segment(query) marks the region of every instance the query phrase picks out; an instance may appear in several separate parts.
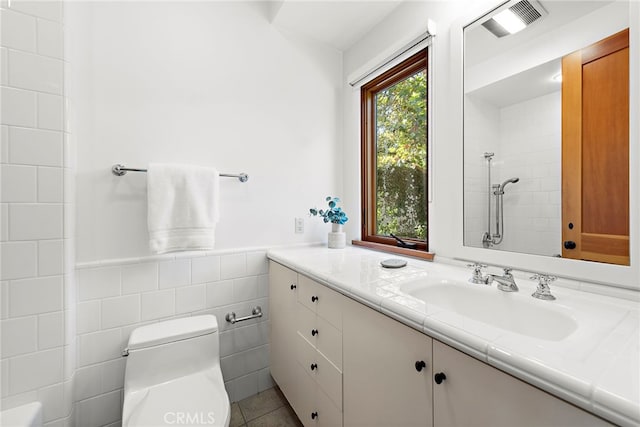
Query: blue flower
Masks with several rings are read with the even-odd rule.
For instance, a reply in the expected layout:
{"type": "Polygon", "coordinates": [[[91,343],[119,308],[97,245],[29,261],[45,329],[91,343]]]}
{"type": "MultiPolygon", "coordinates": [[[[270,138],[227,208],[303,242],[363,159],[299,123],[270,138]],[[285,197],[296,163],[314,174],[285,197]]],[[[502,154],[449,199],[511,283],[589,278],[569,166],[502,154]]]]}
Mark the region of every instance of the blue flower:
{"type": "Polygon", "coordinates": [[[346,213],[339,207],[337,207],[337,203],[339,203],[340,199],[336,197],[327,196],[325,200],[328,202],[329,209],[325,210],[313,208],[309,209],[310,215],[313,216],[319,216],[323,218],[323,222],[326,223],[330,222],[336,224],[345,224],[348,220],[346,213]]]}

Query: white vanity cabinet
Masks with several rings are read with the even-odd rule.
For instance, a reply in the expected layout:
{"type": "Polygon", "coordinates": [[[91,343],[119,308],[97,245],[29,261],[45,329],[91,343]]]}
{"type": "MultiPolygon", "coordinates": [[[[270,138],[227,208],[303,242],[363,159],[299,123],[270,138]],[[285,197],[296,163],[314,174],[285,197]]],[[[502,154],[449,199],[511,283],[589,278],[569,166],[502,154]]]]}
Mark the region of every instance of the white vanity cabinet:
{"type": "Polygon", "coordinates": [[[271,374],[289,401],[295,396],[294,388],[298,381],[297,375],[291,368],[297,363],[295,355],[296,341],[296,318],[298,287],[298,274],[291,270],[277,263],[271,262],[269,274],[270,310],[270,366],[271,374]]]}
{"type": "Polygon", "coordinates": [[[332,427],[342,426],[342,304],[345,298],[334,291],[286,268],[276,263],[270,262],[271,324],[271,372],[274,379],[305,426],[332,427]],[[280,297],[285,301],[274,301],[280,297]]]}
{"type": "Polygon", "coordinates": [[[602,426],[611,424],[589,413],[438,341],[397,321],[276,263],[270,263],[271,374],[305,426],[335,427],[412,426],[434,427],[455,426],[602,426]]]}
{"type": "Polygon", "coordinates": [[[611,426],[607,422],[585,411],[446,345],[434,340],[433,351],[434,375],[443,374],[447,377],[439,384],[433,382],[434,426],[480,426],[503,427],[573,426],[580,427],[611,426]]]}

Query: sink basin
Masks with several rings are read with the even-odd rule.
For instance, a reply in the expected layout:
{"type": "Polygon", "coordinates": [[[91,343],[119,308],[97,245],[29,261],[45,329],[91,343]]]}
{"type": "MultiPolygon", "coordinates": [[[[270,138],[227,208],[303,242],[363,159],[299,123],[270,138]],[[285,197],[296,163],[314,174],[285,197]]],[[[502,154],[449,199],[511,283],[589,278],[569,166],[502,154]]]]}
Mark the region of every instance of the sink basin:
{"type": "Polygon", "coordinates": [[[400,286],[400,291],[431,305],[444,309],[483,323],[508,331],[534,338],[552,341],[561,341],[577,330],[577,323],[564,307],[555,305],[546,301],[537,300],[522,292],[514,293],[503,292],[493,287],[431,279],[411,281],[400,286]]]}

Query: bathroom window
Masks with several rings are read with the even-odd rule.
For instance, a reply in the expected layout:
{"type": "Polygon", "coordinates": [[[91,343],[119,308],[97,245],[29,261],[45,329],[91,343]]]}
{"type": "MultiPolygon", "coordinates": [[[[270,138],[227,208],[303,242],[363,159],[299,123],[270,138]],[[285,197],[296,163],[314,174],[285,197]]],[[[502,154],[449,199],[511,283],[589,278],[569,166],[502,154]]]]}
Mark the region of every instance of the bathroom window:
{"type": "Polygon", "coordinates": [[[424,49],[361,87],[362,201],[363,210],[362,233],[362,243],[385,244],[395,247],[399,246],[394,235],[418,249],[426,251],[428,239],[427,158],[428,137],[427,108],[427,50],[424,49]]]}

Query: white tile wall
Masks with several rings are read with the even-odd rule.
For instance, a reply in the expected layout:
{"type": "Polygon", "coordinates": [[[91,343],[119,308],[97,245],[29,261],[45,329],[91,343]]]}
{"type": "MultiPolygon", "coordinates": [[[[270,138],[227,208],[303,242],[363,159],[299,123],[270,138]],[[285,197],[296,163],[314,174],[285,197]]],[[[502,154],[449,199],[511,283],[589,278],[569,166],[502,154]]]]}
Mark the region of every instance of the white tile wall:
{"type": "MultiPolygon", "coordinates": [[[[32,127],[36,125],[37,97],[36,92],[12,88],[3,86],[0,92],[1,109],[2,113],[0,119],[0,123],[7,125],[22,126],[32,127]]],[[[3,75],[8,76],[8,71],[3,75]]]]}
{"type": "Polygon", "coordinates": [[[7,9],[0,11],[1,23],[1,39],[4,47],[34,52],[36,51],[36,18],[7,9]]]}
{"type": "Polygon", "coordinates": [[[122,267],[122,294],[141,293],[147,291],[158,290],[158,267],[157,263],[141,263],[122,267]]]}
{"type": "Polygon", "coordinates": [[[7,242],[0,244],[1,260],[1,280],[28,278],[37,276],[37,242],[28,242],[7,242]]]}
{"type": "Polygon", "coordinates": [[[95,300],[81,303],[78,303],[77,308],[77,327],[76,329],[78,334],[83,334],[98,331],[100,328],[101,315],[100,311],[101,303],[99,300],[95,300]]]}
{"type": "Polygon", "coordinates": [[[205,309],[206,295],[206,287],[203,283],[199,285],[191,286],[176,289],[176,313],[179,314],[199,311],[205,309]]]}
{"type": "Polygon", "coordinates": [[[10,240],[27,240],[50,239],[59,239],[63,237],[63,206],[60,204],[11,204],[9,207],[9,236],[10,240]]]}
{"type": "Polygon", "coordinates": [[[38,93],[38,120],[37,118],[38,127],[42,129],[47,129],[61,131],[63,128],[64,118],[63,120],[64,99],[62,96],[46,94],[47,93],[38,93]]]}
{"type": "Polygon", "coordinates": [[[132,330],[141,325],[171,318],[202,314],[216,314],[220,328],[221,362],[226,386],[233,402],[273,386],[268,369],[269,322],[268,317],[268,264],[265,250],[227,253],[176,259],[168,255],[159,260],[125,260],[119,263],[79,265],[77,270],[79,293],[77,308],[77,321],[79,365],[76,377],[75,399],[77,403],[76,425],[88,426],[119,420],[121,407],[108,408],[115,393],[120,393],[123,389],[125,361],[120,355],[132,330]],[[255,305],[260,305],[265,314],[263,318],[231,325],[223,319],[227,313],[233,311],[239,316],[249,315],[255,305]],[[227,274],[235,277],[227,280],[220,280],[223,265],[227,266],[227,274]],[[104,411],[94,419],[92,411],[104,411]]]}
{"type": "Polygon", "coordinates": [[[0,84],[4,86],[8,83],[8,52],[7,48],[1,47],[0,48],[0,84]]]}
{"type": "Polygon", "coordinates": [[[82,335],[79,336],[78,345],[79,367],[85,366],[97,363],[115,359],[121,356],[122,346],[122,334],[120,329],[111,329],[82,335]]]}
{"type": "Polygon", "coordinates": [[[191,281],[191,261],[183,259],[168,261],[159,263],[159,288],[163,289],[166,288],[172,288],[178,286],[187,286],[191,281]]]}
{"type": "Polygon", "coordinates": [[[1,166],[2,172],[1,202],[36,202],[37,196],[37,167],[5,164],[1,166]]]}
{"type": "Polygon", "coordinates": [[[22,356],[18,356],[10,359],[9,364],[9,390],[11,394],[15,394],[33,390],[57,383],[62,382],[63,370],[63,352],[62,348],[55,349],[37,352],[22,356]]]}
{"type": "Polygon", "coordinates": [[[59,275],[63,274],[64,258],[64,240],[43,240],[38,242],[38,272],[40,276],[59,275]]]}
{"type": "Polygon", "coordinates": [[[141,320],[153,320],[171,316],[175,314],[175,291],[171,289],[169,290],[159,291],[147,293],[141,295],[141,320]]]}
{"type": "Polygon", "coordinates": [[[140,295],[129,295],[125,296],[105,299],[102,300],[101,319],[101,327],[105,329],[128,325],[140,322],[140,295]]]}
{"type": "Polygon", "coordinates": [[[121,287],[120,283],[121,277],[121,269],[117,267],[107,267],[103,268],[89,269],[78,270],[76,278],[77,286],[79,293],[79,300],[84,301],[93,299],[117,296],[121,294],[121,287]]]}
{"type": "Polygon", "coordinates": [[[70,68],[63,63],[63,44],[62,1],[0,1],[0,88],[1,94],[0,131],[2,174],[1,205],[2,275],[0,312],[2,335],[1,365],[2,369],[2,408],[8,408],[37,400],[42,401],[44,421],[47,427],[68,426],[73,410],[73,379],[76,364],[75,291],[73,279],[73,241],[65,239],[64,210],[74,210],[72,193],[65,194],[63,176],[70,163],[63,160],[64,123],[65,119],[64,72],[70,68]]]}
{"type": "Polygon", "coordinates": [[[51,21],[43,19],[37,19],[37,45],[38,53],[45,56],[53,57],[59,59],[63,59],[63,29],[61,24],[51,21]]]}
{"type": "Polygon", "coordinates": [[[8,74],[9,82],[13,87],[61,95],[63,88],[63,62],[60,60],[39,55],[15,50],[9,50],[8,59],[8,74]]]}
{"type": "Polygon", "coordinates": [[[62,22],[62,0],[11,0],[11,8],[24,13],[28,15],[32,15],[38,17],[57,22],[62,22]]]}
{"type": "Polygon", "coordinates": [[[63,137],[61,132],[44,130],[13,127],[9,129],[9,159],[12,163],[19,164],[26,164],[44,166],[62,166],[63,149],[62,145],[63,137]]]}
{"type": "Polygon", "coordinates": [[[63,280],[62,276],[52,276],[29,279],[14,280],[9,283],[9,315],[13,317],[58,311],[63,309],[63,280]]]}
{"type": "Polygon", "coordinates": [[[1,324],[1,341],[2,345],[1,350],[2,358],[5,358],[21,354],[33,352],[37,350],[37,317],[32,316],[3,320],[1,324]]]}
{"type": "Polygon", "coordinates": [[[247,267],[247,257],[243,254],[235,254],[233,255],[226,255],[221,258],[221,279],[230,279],[235,278],[242,277],[246,275],[247,267]]]}
{"type": "Polygon", "coordinates": [[[121,417],[121,411],[122,391],[118,390],[112,392],[100,395],[96,397],[77,402],[76,424],[85,427],[100,427],[118,421],[121,417]]]}
{"type": "Polygon", "coordinates": [[[38,391],[38,399],[43,405],[43,422],[45,423],[63,417],[65,413],[64,410],[65,405],[64,400],[65,387],[64,383],[59,383],[52,386],[43,388],[38,391]]]}
{"type": "Polygon", "coordinates": [[[44,349],[60,347],[64,345],[64,313],[60,311],[52,313],[43,314],[38,317],[38,349],[42,350],[44,349]]]}
{"type": "Polygon", "coordinates": [[[220,280],[220,256],[206,256],[208,257],[194,258],[192,261],[192,283],[197,283],[214,282],[220,280]]]}

